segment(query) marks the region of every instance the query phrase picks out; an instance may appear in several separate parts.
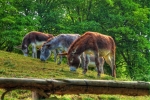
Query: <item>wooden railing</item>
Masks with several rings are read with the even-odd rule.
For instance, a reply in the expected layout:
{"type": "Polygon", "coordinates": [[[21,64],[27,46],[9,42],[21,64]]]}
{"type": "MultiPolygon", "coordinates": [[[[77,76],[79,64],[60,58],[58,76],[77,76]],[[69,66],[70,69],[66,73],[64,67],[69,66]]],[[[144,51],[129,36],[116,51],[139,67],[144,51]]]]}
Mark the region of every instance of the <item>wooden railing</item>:
{"type": "Polygon", "coordinates": [[[150,82],[136,81],[124,81],[106,80],[97,80],[79,79],[37,79],[19,78],[0,78],[0,88],[7,90],[2,94],[1,99],[2,100],[3,100],[6,93],[16,89],[32,90],[32,99],[35,100],[47,98],[49,98],[50,94],[56,94],[60,95],[65,94],[110,94],[117,95],[115,94],[134,96],[139,96],[150,95],[150,82]]]}

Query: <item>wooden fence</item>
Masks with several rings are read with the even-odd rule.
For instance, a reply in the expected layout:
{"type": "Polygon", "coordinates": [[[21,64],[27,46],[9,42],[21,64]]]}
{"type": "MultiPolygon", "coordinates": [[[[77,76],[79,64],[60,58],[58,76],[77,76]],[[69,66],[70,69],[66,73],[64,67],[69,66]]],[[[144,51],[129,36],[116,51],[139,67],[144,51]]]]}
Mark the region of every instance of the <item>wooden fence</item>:
{"type": "Polygon", "coordinates": [[[117,95],[115,94],[134,96],[139,96],[150,95],[150,82],[136,81],[124,81],[106,80],[97,80],[79,79],[37,79],[19,78],[0,78],[0,88],[7,90],[2,94],[1,99],[2,100],[3,100],[6,93],[16,89],[32,90],[32,99],[35,100],[47,98],[49,98],[50,94],[56,94],[60,95],[65,94],[108,94],[117,95]]]}

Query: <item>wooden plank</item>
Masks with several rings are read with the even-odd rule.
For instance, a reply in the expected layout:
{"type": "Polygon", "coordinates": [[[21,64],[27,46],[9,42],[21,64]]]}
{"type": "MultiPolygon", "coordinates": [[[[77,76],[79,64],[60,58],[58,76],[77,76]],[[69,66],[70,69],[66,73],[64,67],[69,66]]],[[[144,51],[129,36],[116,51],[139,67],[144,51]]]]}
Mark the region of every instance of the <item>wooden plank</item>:
{"type": "Polygon", "coordinates": [[[115,95],[116,94],[125,95],[136,96],[140,96],[149,95],[150,93],[150,82],[132,81],[124,81],[106,80],[97,80],[79,79],[38,79],[20,78],[0,78],[0,88],[7,89],[5,90],[22,89],[34,91],[35,94],[33,95],[37,95],[36,98],[44,97],[47,98],[49,97],[48,93],[53,94],[61,94],[59,95],[66,94],[111,94],[115,95]]]}

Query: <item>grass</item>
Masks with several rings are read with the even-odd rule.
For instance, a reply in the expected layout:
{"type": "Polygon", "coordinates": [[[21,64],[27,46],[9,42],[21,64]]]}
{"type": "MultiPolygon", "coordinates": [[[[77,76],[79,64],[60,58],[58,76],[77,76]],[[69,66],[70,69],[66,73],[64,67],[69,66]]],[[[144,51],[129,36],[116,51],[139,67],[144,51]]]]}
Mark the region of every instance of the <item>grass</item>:
{"type": "MultiPolygon", "coordinates": [[[[112,77],[108,75],[103,74],[100,79],[97,77],[97,73],[96,71],[88,70],[87,74],[85,75],[82,74],[82,69],[80,68],[76,71],[78,72],[70,72],[69,69],[68,65],[64,63],[60,65],[57,65],[55,62],[51,61],[42,62],[38,59],[34,59],[30,57],[24,57],[24,56],[19,54],[6,52],[4,51],[0,51],[0,77],[13,78],[33,78],[52,79],[74,79],[78,78],[79,79],[90,79],[109,80],[128,80],[126,79],[115,79],[112,77]]],[[[149,96],[141,96],[137,97],[118,95],[93,95],[85,94],[81,94],[79,95],[62,95],[64,96],[57,95],[53,95],[48,99],[51,100],[136,100],[150,100],[149,98],[150,98],[149,96]]],[[[31,92],[26,90],[13,90],[15,91],[10,92],[6,95],[5,100],[31,100],[31,92]]],[[[0,90],[0,96],[6,90],[0,90]]]]}

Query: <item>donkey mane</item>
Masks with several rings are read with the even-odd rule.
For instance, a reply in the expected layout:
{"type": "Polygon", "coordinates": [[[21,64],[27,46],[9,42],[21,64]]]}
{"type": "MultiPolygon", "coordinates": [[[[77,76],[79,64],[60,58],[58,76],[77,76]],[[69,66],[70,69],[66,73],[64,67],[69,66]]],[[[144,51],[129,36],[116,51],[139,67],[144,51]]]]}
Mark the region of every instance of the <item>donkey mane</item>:
{"type": "Polygon", "coordinates": [[[92,35],[87,32],[81,36],[76,40],[72,43],[68,50],[68,53],[71,53],[72,50],[76,50],[78,48],[75,46],[80,46],[80,51],[79,49],[76,53],[80,55],[82,52],[86,50],[85,46],[88,45],[89,45],[88,42],[90,40],[86,39],[90,36],[92,40],[92,37],[89,35],[92,35]],[[83,42],[84,41],[86,42],[83,42]]]}
{"type": "Polygon", "coordinates": [[[84,34],[81,36],[76,40],[72,43],[68,49],[68,53],[70,53],[72,49],[75,49],[75,45],[81,45],[80,39],[81,41],[84,37],[82,36],[86,34],[84,34]]]}

